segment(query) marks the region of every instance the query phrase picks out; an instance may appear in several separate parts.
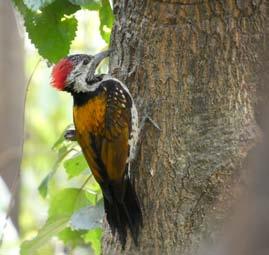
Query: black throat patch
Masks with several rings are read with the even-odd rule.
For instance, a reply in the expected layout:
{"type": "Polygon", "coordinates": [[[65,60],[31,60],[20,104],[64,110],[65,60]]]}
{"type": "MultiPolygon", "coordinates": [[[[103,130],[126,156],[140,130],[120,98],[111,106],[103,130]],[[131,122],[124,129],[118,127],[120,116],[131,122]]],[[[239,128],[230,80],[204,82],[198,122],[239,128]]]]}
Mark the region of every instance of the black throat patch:
{"type": "Polygon", "coordinates": [[[94,92],[87,92],[81,93],[83,92],[78,93],[74,92],[72,93],[74,104],[74,106],[82,106],[86,103],[97,94],[96,91],[94,92]]]}
{"type": "MultiPolygon", "coordinates": [[[[79,93],[72,90],[68,91],[72,94],[74,101],[74,106],[81,106],[88,102],[87,101],[95,96],[99,93],[99,89],[98,87],[95,91],[89,92],[79,92],[79,93]]],[[[101,75],[96,75],[93,80],[89,81],[87,81],[88,86],[94,85],[96,83],[101,81],[104,75],[103,74],[101,75]]]]}

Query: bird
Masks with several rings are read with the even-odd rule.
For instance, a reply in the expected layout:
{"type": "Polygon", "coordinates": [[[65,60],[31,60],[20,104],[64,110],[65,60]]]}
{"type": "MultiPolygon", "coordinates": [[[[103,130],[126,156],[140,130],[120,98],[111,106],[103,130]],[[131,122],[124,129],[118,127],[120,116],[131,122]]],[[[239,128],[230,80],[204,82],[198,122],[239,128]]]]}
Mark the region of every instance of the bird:
{"type": "Polygon", "coordinates": [[[131,162],[135,157],[135,153],[139,134],[138,121],[138,115],[134,100],[128,88],[124,83],[108,74],[95,74],[96,68],[103,59],[109,56],[110,51],[106,51],[95,55],[81,54],[70,55],[62,59],[53,67],[51,77],[51,83],[56,89],[70,93],[73,98],[73,119],[75,130],[68,131],[67,136],[71,140],[76,140],[80,146],[95,179],[100,186],[103,194],[105,215],[113,235],[117,234],[123,249],[125,247],[127,232],[129,228],[131,236],[136,246],[138,245],[138,236],[142,226],[142,212],[138,197],[133,184],[130,179],[130,166],[131,162]]]}

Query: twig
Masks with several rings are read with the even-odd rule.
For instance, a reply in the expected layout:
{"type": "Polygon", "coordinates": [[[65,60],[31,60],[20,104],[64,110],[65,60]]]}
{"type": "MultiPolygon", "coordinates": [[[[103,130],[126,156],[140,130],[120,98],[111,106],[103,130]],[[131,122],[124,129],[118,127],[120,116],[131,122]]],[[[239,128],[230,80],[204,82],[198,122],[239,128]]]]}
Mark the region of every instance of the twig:
{"type": "Polygon", "coordinates": [[[75,200],[75,205],[80,201],[78,201],[80,194],[81,196],[81,193],[88,182],[92,177],[92,175],[88,176],[86,180],[85,180],[81,186],[79,191],[75,200]]]}
{"type": "Polygon", "coordinates": [[[82,185],[80,189],[83,190],[86,185],[90,179],[91,179],[93,175],[91,173],[91,175],[87,177],[87,178],[82,185]]]}

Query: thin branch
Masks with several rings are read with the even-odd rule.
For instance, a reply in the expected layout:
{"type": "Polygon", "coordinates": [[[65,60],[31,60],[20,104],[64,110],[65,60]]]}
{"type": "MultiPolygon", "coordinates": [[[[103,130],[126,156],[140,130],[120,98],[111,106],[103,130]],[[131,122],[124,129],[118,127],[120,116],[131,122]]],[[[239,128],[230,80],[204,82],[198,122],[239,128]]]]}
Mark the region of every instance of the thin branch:
{"type": "Polygon", "coordinates": [[[87,177],[87,178],[84,182],[80,188],[82,191],[86,185],[90,179],[91,179],[93,175],[91,173],[91,175],[87,177]]]}

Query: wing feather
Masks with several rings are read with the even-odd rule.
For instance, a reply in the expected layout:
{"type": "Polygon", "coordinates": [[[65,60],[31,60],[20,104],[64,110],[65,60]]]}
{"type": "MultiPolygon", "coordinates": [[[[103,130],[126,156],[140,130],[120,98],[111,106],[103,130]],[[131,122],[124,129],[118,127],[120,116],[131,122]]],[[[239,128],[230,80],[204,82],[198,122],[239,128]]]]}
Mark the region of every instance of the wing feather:
{"type": "Polygon", "coordinates": [[[128,142],[130,137],[132,121],[131,111],[132,101],[128,93],[122,88],[120,83],[113,80],[105,80],[100,84],[98,93],[84,105],[80,106],[84,110],[74,107],[74,121],[78,137],[78,141],[81,147],[94,176],[99,183],[110,182],[117,182],[122,181],[126,168],[126,164],[129,154],[129,146],[128,142]]]}
{"type": "Polygon", "coordinates": [[[102,89],[107,92],[107,104],[105,118],[105,126],[102,141],[102,151],[101,158],[105,165],[109,179],[115,181],[122,180],[125,172],[127,159],[129,154],[129,148],[128,141],[130,136],[131,128],[131,110],[132,102],[127,92],[123,90],[120,83],[113,80],[105,80],[101,85],[102,89]]]}

